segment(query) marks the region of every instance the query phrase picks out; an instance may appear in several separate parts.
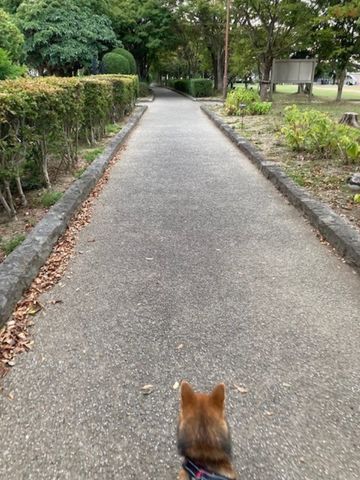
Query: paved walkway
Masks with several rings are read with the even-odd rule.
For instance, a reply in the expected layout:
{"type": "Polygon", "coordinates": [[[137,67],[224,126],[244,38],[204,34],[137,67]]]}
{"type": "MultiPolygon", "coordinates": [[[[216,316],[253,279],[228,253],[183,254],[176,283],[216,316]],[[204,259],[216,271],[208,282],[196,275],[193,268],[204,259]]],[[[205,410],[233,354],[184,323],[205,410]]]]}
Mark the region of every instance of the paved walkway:
{"type": "Polygon", "coordinates": [[[5,383],[6,390],[15,392],[13,401],[0,397],[0,479],[108,479],[175,480],[179,464],[175,444],[178,392],[173,389],[174,383],[184,377],[200,389],[208,389],[221,380],[228,385],[228,415],[233,434],[235,460],[242,479],[273,480],[360,479],[360,278],[325,246],[321,245],[303,218],[201,113],[197,104],[166,90],[158,90],[158,96],[129,140],[128,145],[96,207],[92,223],[83,232],[65,279],[41,300],[48,306],[36,319],[34,352],[22,356],[5,383]],[[144,397],[139,390],[147,383],[155,386],[152,394],[144,397]],[[231,385],[245,384],[249,392],[242,396],[231,385]],[[60,299],[64,302],[52,306],[49,302],[60,299]]]}

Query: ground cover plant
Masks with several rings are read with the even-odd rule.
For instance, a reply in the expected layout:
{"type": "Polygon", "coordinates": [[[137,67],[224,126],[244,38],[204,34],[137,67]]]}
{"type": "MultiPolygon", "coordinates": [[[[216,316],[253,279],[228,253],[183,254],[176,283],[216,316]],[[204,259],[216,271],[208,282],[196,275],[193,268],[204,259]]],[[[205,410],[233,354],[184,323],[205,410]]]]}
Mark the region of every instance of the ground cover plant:
{"type": "Polygon", "coordinates": [[[267,114],[271,110],[272,104],[271,102],[262,102],[259,94],[254,88],[247,89],[243,87],[238,87],[228,93],[226,100],[224,108],[227,115],[260,115],[267,114]]]}
{"type": "Polygon", "coordinates": [[[227,115],[224,107],[219,105],[208,106],[222,116],[223,120],[241,135],[248,139],[270,160],[278,163],[297,184],[309,190],[312,194],[332,207],[341,215],[349,219],[360,230],[360,205],[346,184],[346,179],[354,172],[360,171],[360,130],[338,124],[344,113],[350,111],[360,114],[360,105],[356,99],[356,93],[360,93],[360,88],[354,87],[345,88],[344,94],[351,95],[354,101],[335,102],[336,87],[323,86],[328,95],[315,95],[310,102],[306,95],[286,92],[295,92],[294,88],[280,87],[274,95],[272,109],[266,116],[240,115],[227,115]]]}
{"type": "Polygon", "coordinates": [[[14,235],[28,231],[34,225],[28,221],[31,217],[37,221],[44,209],[53,205],[78,174],[79,169],[87,167],[103,149],[102,140],[120,130],[122,118],[132,110],[137,96],[138,88],[138,80],[136,76],[101,75],[97,77],[24,79],[0,82],[0,221],[0,234],[6,242],[14,235]]]}

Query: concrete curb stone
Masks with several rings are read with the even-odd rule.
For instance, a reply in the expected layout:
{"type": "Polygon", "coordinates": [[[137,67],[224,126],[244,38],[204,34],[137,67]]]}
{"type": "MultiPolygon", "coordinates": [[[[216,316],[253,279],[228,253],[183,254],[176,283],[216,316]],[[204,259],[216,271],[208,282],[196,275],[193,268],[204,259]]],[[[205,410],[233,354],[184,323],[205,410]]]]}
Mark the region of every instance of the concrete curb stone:
{"type": "Polygon", "coordinates": [[[90,193],[102,175],[107,166],[127,137],[137,124],[148,106],[142,106],[136,108],[121,131],[113,138],[101,155],[97,157],[80,178],[73,183],[58,202],[54,205],[39,223],[33,229],[21,245],[16,248],[4,261],[0,266],[0,327],[5,323],[25,290],[28,288],[40,269],[47,259],[61,234],[64,233],[70,219],[90,193]]]}
{"type": "Polygon", "coordinates": [[[287,197],[291,204],[301,211],[310,222],[350,265],[354,266],[360,273],[360,235],[353,227],[350,222],[343,218],[333,211],[330,207],[313,197],[303,188],[295,184],[276,163],[267,160],[252,144],[235,132],[233,128],[224,122],[219,115],[211,111],[203,105],[199,107],[213,122],[259,169],[274,185],[277,189],[287,197]]]}

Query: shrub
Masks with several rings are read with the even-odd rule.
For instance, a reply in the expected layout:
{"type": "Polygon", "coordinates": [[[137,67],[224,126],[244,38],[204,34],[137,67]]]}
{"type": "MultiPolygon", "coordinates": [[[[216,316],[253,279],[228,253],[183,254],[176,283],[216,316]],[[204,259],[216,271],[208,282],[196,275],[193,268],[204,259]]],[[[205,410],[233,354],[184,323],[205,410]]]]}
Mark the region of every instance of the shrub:
{"type": "Polygon", "coordinates": [[[123,48],[119,47],[115,49],[111,52],[120,55],[124,57],[128,60],[129,64],[129,71],[128,73],[132,74],[136,74],[137,72],[137,65],[134,56],[127,50],[123,48]]]}
{"type": "Polygon", "coordinates": [[[52,190],[44,192],[40,199],[40,202],[42,206],[47,208],[52,206],[53,205],[61,198],[63,192],[51,191],[52,190]]]}
{"type": "Polygon", "coordinates": [[[190,93],[190,80],[186,79],[178,79],[173,82],[173,88],[174,88],[179,91],[186,93],[190,93]]]}
{"type": "Polygon", "coordinates": [[[351,127],[345,125],[341,125],[332,120],[328,114],[312,109],[301,110],[295,105],[285,108],[285,125],[281,130],[289,147],[294,150],[320,154],[326,158],[330,158],[336,156],[346,163],[354,163],[360,161],[360,131],[351,127]]]}
{"type": "Polygon", "coordinates": [[[200,78],[198,79],[191,79],[190,82],[190,94],[195,97],[208,97],[212,95],[213,93],[213,81],[209,79],[204,79],[200,78]]]}
{"type": "Polygon", "coordinates": [[[25,74],[26,69],[24,67],[17,65],[13,64],[9,57],[8,53],[4,49],[0,48],[0,80],[4,80],[9,78],[13,79],[25,74]]]}
{"type": "Polygon", "coordinates": [[[151,94],[151,90],[148,84],[144,82],[140,82],[139,85],[139,96],[142,97],[146,97],[150,95],[151,94]]]}
{"type": "Polygon", "coordinates": [[[64,78],[51,77],[47,78],[10,80],[0,82],[0,201],[10,217],[16,214],[10,191],[16,188],[25,206],[26,200],[22,187],[23,178],[30,185],[37,185],[40,179],[47,187],[51,186],[48,171],[49,158],[53,164],[71,169],[76,165],[79,138],[92,143],[100,139],[105,133],[107,124],[120,121],[124,114],[131,110],[136,100],[138,89],[138,78],[134,76],[110,75],[102,75],[94,77],[64,78]]]}
{"type": "Polygon", "coordinates": [[[103,62],[104,72],[107,74],[128,74],[132,73],[128,59],[122,55],[112,52],[106,54],[103,58],[103,62]]]}
{"type": "Polygon", "coordinates": [[[228,93],[225,104],[224,108],[227,115],[258,115],[267,114],[271,110],[272,104],[269,102],[261,102],[259,93],[252,89],[247,89],[243,87],[239,87],[228,93]],[[246,106],[242,109],[240,107],[241,104],[246,106]]]}
{"type": "Polygon", "coordinates": [[[22,234],[18,234],[11,238],[10,240],[4,241],[1,243],[1,247],[5,254],[5,255],[9,255],[12,251],[24,241],[26,237],[22,234]]]}

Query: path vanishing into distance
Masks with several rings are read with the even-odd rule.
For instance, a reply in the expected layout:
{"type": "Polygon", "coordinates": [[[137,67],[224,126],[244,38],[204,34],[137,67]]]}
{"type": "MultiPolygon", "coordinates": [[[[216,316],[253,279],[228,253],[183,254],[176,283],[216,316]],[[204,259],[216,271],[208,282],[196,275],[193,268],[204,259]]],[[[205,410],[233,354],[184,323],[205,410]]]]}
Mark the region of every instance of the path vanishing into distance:
{"type": "Polygon", "coordinates": [[[235,463],[242,480],[359,480],[360,463],[360,277],[320,242],[307,222],[210,121],[199,109],[199,104],[164,89],[156,89],[157,96],[128,140],[120,160],[112,169],[110,181],[96,203],[92,223],[81,232],[75,255],[61,283],[40,298],[46,309],[35,318],[33,351],[18,357],[17,364],[4,381],[4,394],[0,396],[0,478],[6,480],[78,479],[175,480],[180,463],[176,450],[176,425],[179,392],[172,387],[184,377],[198,389],[211,389],[218,381],[227,384],[227,413],[232,431],[235,463]],[[154,385],[150,395],[143,395],[141,388],[148,384],[154,385]],[[243,385],[248,393],[240,393],[233,385],[243,385]]]}

